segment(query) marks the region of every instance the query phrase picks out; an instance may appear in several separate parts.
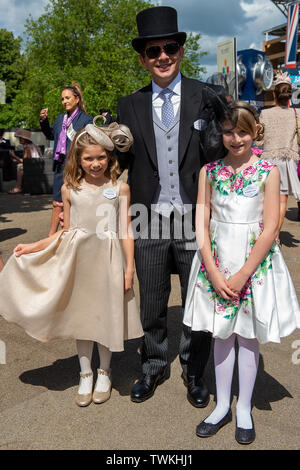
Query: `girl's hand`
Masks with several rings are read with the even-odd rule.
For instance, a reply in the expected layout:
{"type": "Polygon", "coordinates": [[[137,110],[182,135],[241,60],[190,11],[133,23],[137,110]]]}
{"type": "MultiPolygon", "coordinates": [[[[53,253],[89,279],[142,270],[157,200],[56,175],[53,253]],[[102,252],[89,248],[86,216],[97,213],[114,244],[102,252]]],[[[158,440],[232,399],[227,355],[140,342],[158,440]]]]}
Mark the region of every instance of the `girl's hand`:
{"type": "Polygon", "coordinates": [[[228,281],[228,285],[231,290],[236,293],[242,292],[241,291],[248,280],[248,276],[244,274],[240,271],[239,271],[233,275],[233,277],[232,275],[228,281]]]}
{"type": "Polygon", "coordinates": [[[13,251],[14,252],[16,257],[19,257],[24,254],[27,254],[39,251],[41,250],[41,247],[39,246],[39,242],[33,242],[35,243],[24,244],[20,244],[15,247],[13,251]]]}
{"type": "Polygon", "coordinates": [[[133,286],[134,271],[127,271],[126,269],[124,276],[124,293],[128,292],[133,286]]]}
{"type": "Polygon", "coordinates": [[[227,280],[223,274],[220,271],[216,270],[211,276],[210,274],[210,279],[217,294],[219,296],[227,300],[229,300],[237,297],[237,293],[232,290],[227,280]]]}

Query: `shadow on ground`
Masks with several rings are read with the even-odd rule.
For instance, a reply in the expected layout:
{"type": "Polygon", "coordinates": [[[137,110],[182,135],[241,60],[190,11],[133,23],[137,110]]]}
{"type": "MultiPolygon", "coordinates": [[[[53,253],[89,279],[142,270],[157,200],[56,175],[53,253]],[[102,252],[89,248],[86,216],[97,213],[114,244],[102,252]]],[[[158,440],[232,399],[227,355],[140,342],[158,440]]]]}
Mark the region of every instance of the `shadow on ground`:
{"type": "MultiPolygon", "coordinates": [[[[79,367],[78,356],[74,356],[57,360],[51,365],[36,369],[26,371],[19,376],[20,380],[24,383],[36,386],[42,386],[50,390],[61,391],[78,385],[79,381],[79,367]]],[[[114,353],[112,361],[113,379],[113,388],[119,392],[121,396],[129,396],[132,387],[136,379],[140,377],[141,372],[140,359],[138,351],[141,340],[126,341],[124,353],[114,353]]],[[[286,397],[292,398],[292,396],[286,388],[264,370],[264,360],[262,355],[260,355],[258,372],[252,401],[254,407],[263,410],[271,410],[271,403],[281,400],[286,397]]],[[[169,350],[170,364],[174,361],[177,356],[181,332],[182,318],[181,307],[171,307],[168,312],[169,320],[169,350]]],[[[213,344],[212,342],[211,354],[206,369],[204,378],[209,390],[210,394],[216,396],[215,380],[213,358],[213,344]]],[[[238,384],[237,363],[236,365],[233,378],[232,393],[232,397],[238,396],[238,384]]],[[[99,366],[99,360],[96,345],[93,352],[92,367],[95,372],[99,366]]]]}
{"type": "Polygon", "coordinates": [[[6,216],[9,214],[19,213],[36,212],[47,209],[52,202],[52,195],[44,195],[26,196],[22,194],[9,195],[4,193],[0,193],[0,223],[11,222],[11,220],[6,216]]]}

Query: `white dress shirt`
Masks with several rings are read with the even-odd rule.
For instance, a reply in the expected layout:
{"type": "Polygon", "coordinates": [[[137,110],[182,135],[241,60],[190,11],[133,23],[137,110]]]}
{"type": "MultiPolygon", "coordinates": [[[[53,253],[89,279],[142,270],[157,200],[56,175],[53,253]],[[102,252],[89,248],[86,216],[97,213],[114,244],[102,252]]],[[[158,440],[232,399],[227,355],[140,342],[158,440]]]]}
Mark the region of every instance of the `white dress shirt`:
{"type": "MultiPolygon", "coordinates": [[[[171,100],[174,110],[174,117],[179,109],[181,98],[181,73],[179,72],[175,79],[171,83],[167,88],[174,92],[173,93],[171,100]]],[[[152,79],[152,104],[153,108],[157,114],[158,118],[161,120],[162,113],[161,109],[164,102],[163,98],[159,95],[163,88],[159,87],[152,79]]]]}

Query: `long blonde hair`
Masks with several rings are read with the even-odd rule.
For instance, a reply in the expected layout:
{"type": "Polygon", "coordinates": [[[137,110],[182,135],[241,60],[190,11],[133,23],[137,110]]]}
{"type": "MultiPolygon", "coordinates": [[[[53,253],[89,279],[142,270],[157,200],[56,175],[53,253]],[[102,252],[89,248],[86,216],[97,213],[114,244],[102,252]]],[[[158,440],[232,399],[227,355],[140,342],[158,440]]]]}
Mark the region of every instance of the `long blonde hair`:
{"type": "Polygon", "coordinates": [[[114,123],[107,127],[101,127],[94,125],[99,116],[94,117],[94,124],[89,124],[77,132],[72,142],[67,158],[64,173],[64,179],[66,184],[74,189],[78,189],[84,176],[84,172],[81,166],[81,156],[86,147],[93,145],[102,146],[106,151],[108,159],[108,166],[104,174],[108,178],[115,184],[121,172],[118,160],[114,150],[116,149],[122,152],[128,151],[133,142],[133,138],[128,127],[114,123]]]}

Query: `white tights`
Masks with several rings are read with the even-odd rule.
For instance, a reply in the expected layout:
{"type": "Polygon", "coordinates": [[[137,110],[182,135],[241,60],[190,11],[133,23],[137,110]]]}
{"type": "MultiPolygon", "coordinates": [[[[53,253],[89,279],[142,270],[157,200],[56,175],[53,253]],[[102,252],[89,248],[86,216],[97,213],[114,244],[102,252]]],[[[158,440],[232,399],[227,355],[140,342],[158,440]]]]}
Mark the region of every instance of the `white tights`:
{"type": "Polygon", "coordinates": [[[235,361],[235,340],[237,336],[239,348],[238,357],[239,393],[236,409],[237,426],[246,429],[252,429],[251,412],[251,400],[257,373],[259,358],[259,342],[255,339],[246,339],[233,333],[227,340],[215,339],[214,352],[215,371],[216,379],[217,405],[213,412],[205,419],[205,422],[216,424],[225,416],[230,407],[231,389],[233,372],[235,361]]]}
{"type": "MultiPolygon", "coordinates": [[[[91,365],[91,361],[94,341],[82,340],[76,340],[77,349],[81,372],[82,374],[86,374],[92,372],[91,365]]],[[[107,371],[110,369],[110,365],[112,353],[109,349],[97,342],[99,356],[100,360],[100,368],[107,371]]],[[[93,375],[86,377],[81,377],[79,387],[78,394],[87,394],[91,393],[93,385],[93,375]]],[[[95,386],[95,390],[99,392],[103,392],[107,391],[110,384],[110,380],[108,376],[100,374],[99,375],[95,386]]]]}

